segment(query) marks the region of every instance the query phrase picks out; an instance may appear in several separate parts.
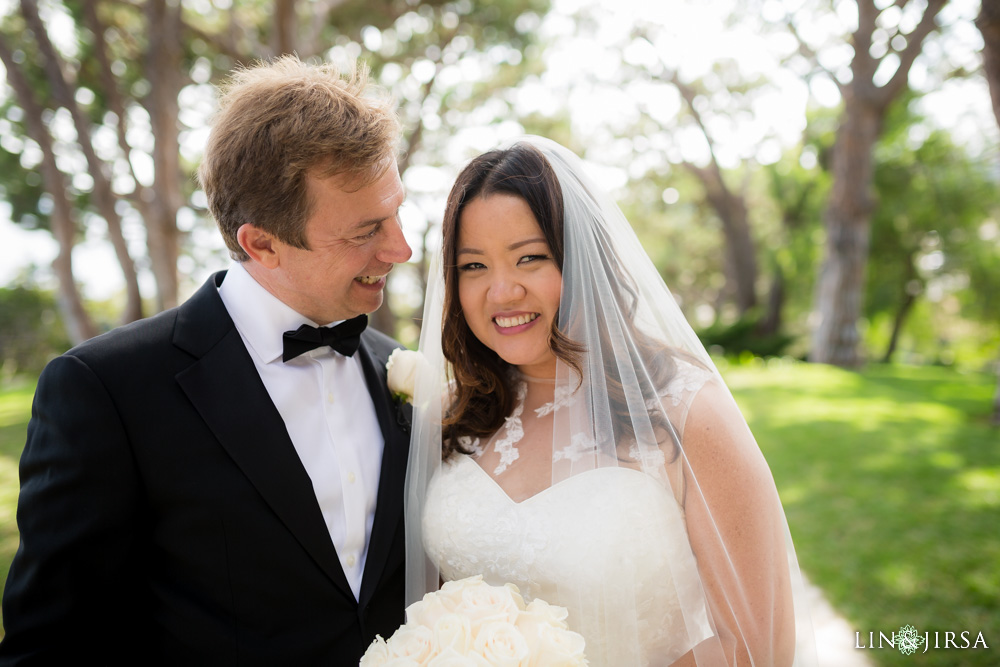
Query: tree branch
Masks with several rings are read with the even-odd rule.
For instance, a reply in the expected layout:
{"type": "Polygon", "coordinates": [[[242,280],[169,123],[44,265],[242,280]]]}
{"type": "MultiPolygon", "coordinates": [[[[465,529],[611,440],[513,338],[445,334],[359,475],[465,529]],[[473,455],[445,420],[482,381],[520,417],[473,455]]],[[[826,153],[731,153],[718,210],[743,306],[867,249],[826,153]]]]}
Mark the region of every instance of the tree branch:
{"type": "Polygon", "coordinates": [[[814,69],[826,74],[832,81],[839,84],[836,74],[824,66],[820,61],[818,53],[811,47],[801,35],[791,16],[786,16],[785,23],[789,31],[795,38],[798,44],[798,53],[811,63],[814,69]]]}
{"type": "Polygon", "coordinates": [[[77,144],[85,156],[93,182],[93,194],[98,213],[106,222],[109,236],[122,269],[127,293],[126,320],[138,319],[141,315],[141,300],[134,261],[129,253],[122,231],[120,217],[115,208],[115,198],[106,169],[107,165],[97,156],[91,141],[91,125],[71,92],[69,83],[65,75],[66,69],[64,60],[54,48],[38,12],[37,0],[23,0],[20,4],[27,26],[32,32],[42,54],[43,65],[48,81],[52,88],[56,104],[65,108],[70,112],[77,134],[77,144]]]}
{"type": "Polygon", "coordinates": [[[44,108],[36,100],[30,84],[15,60],[5,35],[0,32],[0,59],[7,72],[7,79],[23,112],[28,136],[38,144],[42,152],[41,173],[46,190],[52,198],[53,210],[50,219],[53,234],[59,246],[59,252],[52,264],[59,281],[59,301],[67,331],[73,343],[79,343],[96,335],[97,330],[85,308],[74,279],[72,267],[72,251],[76,238],[76,228],[74,223],[72,206],[68,199],[66,175],[58,168],[51,136],[43,121],[44,108]]]}
{"type": "Polygon", "coordinates": [[[98,63],[98,72],[99,80],[110,109],[117,117],[117,133],[118,143],[135,185],[131,194],[137,201],[142,201],[144,187],[138,179],[131,161],[131,147],[126,140],[128,127],[127,114],[123,97],[113,74],[110,61],[108,57],[104,35],[106,28],[98,16],[93,2],[83,2],[83,13],[84,23],[94,36],[95,42],[94,48],[98,63]]]}
{"type": "Polygon", "coordinates": [[[884,107],[894,100],[907,85],[909,72],[913,63],[920,53],[923,47],[923,42],[930,33],[937,29],[936,18],[938,14],[946,4],[947,0],[929,0],[920,22],[907,37],[907,46],[899,56],[900,62],[896,71],[888,83],[880,89],[879,100],[880,105],[884,107]]]}
{"type": "Polygon", "coordinates": [[[310,30],[308,35],[305,39],[305,47],[308,53],[313,54],[320,52],[322,30],[333,23],[333,15],[341,5],[345,4],[346,0],[322,0],[316,3],[311,12],[316,18],[310,22],[310,30]]]}

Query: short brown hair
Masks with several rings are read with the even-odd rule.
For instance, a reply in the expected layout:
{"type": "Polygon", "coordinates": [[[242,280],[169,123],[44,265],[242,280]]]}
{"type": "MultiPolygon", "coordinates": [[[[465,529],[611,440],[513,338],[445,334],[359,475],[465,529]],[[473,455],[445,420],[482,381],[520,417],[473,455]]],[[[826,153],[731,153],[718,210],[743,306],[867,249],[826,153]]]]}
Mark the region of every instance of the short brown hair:
{"type": "Polygon", "coordinates": [[[284,56],[271,62],[236,70],[221,89],[219,107],[198,174],[212,212],[234,260],[245,261],[249,258],[237,242],[237,231],[243,224],[252,224],[290,245],[308,249],[304,231],[310,208],[306,187],[306,175],[312,171],[321,177],[344,175],[358,180],[360,187],[379,178],[397,157],[400,125],[391,102],[381,90],[369,85],[368,68],[362,63],[344,71],[329,63],[314,65],[304,63],[294,56],[284,56]]]}

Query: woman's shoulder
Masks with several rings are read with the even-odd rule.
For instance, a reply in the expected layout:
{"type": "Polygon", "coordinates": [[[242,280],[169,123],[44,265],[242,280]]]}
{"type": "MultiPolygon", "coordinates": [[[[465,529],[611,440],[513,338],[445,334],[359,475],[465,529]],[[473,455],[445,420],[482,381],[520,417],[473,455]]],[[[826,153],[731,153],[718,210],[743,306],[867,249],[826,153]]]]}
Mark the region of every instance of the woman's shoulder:
{"type": "Polygon", "coordinates": [[[716,380],[716,374],[710,367],[703,362],[687,354],[672,353],[668,351],[671,356],[670,369],[666,376],[658,393],[660,402],[671,407],[689,407],[697,395],[706,384],[716,380]]]}

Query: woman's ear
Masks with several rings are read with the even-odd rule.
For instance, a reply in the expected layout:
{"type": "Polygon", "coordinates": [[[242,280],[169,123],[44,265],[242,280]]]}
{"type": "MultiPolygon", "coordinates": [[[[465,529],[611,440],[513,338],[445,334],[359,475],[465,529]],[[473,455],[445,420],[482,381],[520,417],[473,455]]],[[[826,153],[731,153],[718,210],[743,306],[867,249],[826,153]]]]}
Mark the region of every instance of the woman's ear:
{"type": "Polygon", "coordinates": [[[249,255],[250,259],[268,269],[272,269],[278,266],[277,240],[269,233],[250,224],[244,224],[237,230],[237,240],[242,249],[249,255]]]}

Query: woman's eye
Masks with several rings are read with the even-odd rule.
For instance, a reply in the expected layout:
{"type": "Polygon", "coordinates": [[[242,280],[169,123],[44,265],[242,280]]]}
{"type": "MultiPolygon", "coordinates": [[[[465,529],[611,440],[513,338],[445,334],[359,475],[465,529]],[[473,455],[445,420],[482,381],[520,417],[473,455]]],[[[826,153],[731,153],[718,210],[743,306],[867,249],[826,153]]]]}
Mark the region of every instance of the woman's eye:
{"type": "Polygon", "coordinates": [[[544,260],[550,258],[546,255],[528,255],[523,257],[519,260],[519,264],[522,264],[540,260],[544,260]]]}
{"type": "Polygon", "coordinates": [[[459,266],[458,269],[463,272],[468,271],[477,270],[485,267],[483,264],[476,262],[471,262],[459,266]]]}

